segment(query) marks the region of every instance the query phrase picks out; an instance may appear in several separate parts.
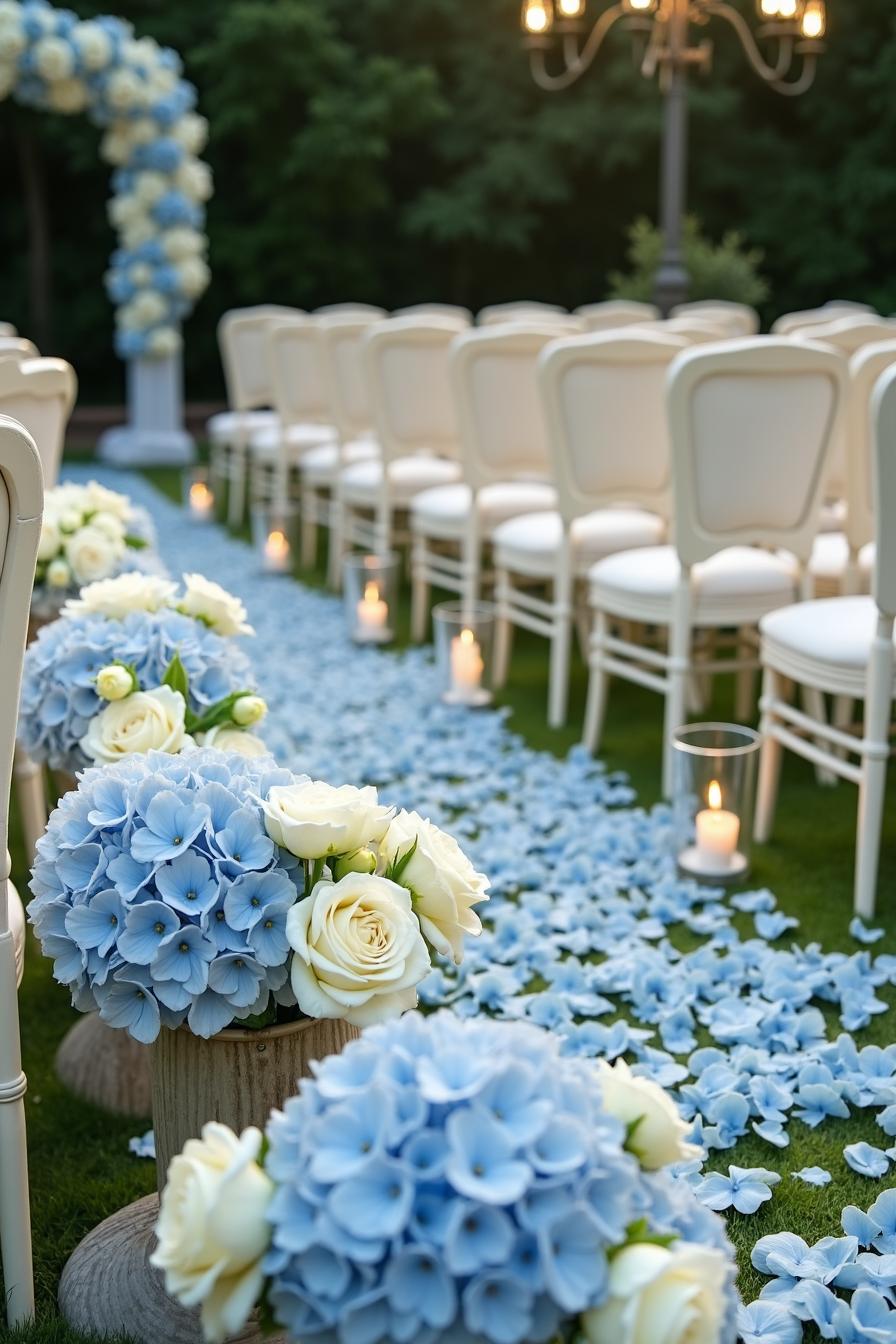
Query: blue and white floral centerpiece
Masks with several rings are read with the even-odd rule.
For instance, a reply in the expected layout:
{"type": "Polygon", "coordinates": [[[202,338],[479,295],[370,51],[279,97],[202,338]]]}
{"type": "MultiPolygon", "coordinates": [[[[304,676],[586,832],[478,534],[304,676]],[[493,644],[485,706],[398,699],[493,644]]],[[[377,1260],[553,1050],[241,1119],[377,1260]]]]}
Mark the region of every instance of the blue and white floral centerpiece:
{"type": "Polygon", "coordinates": [[[247,729],[265,714],[265,701],[251,692],[252,670],[248,658],[235,643],[235,636],[251,633],[243,604],[216,584],[197,574],[185,575],[182,592],[175,582],[155,576],[131,573],[87,585],[79,597],[68,602],[59,619],[43,628],[27,650],[21,696],[19,739],[32,760],[73,773],[89,763],[112,762],[125,755],[156,748],[175,753],[203,744],[254,755],[266,754],[264,743],[247,729]]]}
{"type": "Polygon", "coordinates": [[[256,1028],[301,1018],[342,1019],[359,1028],[415,1007],[417,986],[430,971],[432,951],[448,951],[461,960],[463,936],[481,930],[474,906],[486,898],[487,881],[467,860],[454,841],[422,818],[381,806],[374,788],[335,787],[277,768],[274,761],[203,749],[171,755],[156,750],[83,772],[78,789],[63,797],[37,847],[29,912],[45,954],[55,961],[55,978],[70,989],[74,1005],[150,1044],[163,1028],[187,1027],[205,1039],[237,1020],[256,1028]]]}
{"type": "Polygon", "coordinates": [[[157,553],[155,528],[146,510],[134,505],[127,496],[91,480],[86,486],[66,481],[46,492],[31,608],[33,616],[40,620],[55,619],[64,603],[87,584],[131,571],[161,574],[165,571],[157,553]]]}
{"type": "Polygon", "coordinates": [[[153,1264],[165,1272],[167,1290],[186,1306],[200,1307],[205,1339],[218,1344],[240,1329],[263,1296],[268,1317],[301,1344],[417,1344],[544,1344],[553,1339],[603,1344],[734,1344],[738,1303],[733,1252],[720,1218],[703,1207],[667,1166],[691,1155],[674,1105],[657,1085],[584,1060],[562,1057],[557,1038],[530,1025],[459,1019],[444,1011],[426,1020],[415,1014],[374,1028],[321,1063],[262,1132],[249,1128],[240,1136],[213,1122],[172,1161],[162,1199],[153,1264]]]}

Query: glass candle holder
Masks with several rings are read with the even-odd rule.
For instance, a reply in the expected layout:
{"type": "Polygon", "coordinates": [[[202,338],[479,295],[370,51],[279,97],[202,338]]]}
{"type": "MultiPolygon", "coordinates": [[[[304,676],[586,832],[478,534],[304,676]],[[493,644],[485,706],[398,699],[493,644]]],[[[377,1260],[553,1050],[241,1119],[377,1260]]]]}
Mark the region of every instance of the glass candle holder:
{"type": "Polygon", "coordinates": [[[394,638],[394,624],[397,602],[399,556],[393,553],[378,556],[351,553],[343,561],[343,587],[346,623],[351,638],[358,644],[386,644],[394,638]]]}
{"type": "Polygon", "coordinates": [[[293,562],[298,550],[300,515],[297,507],[290,504],[278,504],[274,506],[257,506],[253,508],[251,518],[253,546],[257,554],[262,571],[269,574],[290,575],[293,569],[293,562]]]}
{"type": "Polygon", "coordinates": [[[190,518],[196,522],[214,522],[215,500],[209,470],[205,467],[196,467],[185,470],[182,475],[183,504],[190,518]]]}
{"type": "Polygon", "coordinates": [[[736,882],[745,877],[749,870],[756,763],[761,740],[759,734],[750,728],[720,723],[703,723],[683,726],[674,733],[675,769],[673,809],[678,865],[683,874],[712,883],[736,882]]]}
{"type": "Polygon", "coordinates": [[[453,601],[436,605],[432,612],[435,635],[436,660],[441,682],[441,696],[446,703],[480,708],[491,703],[492,652],[494,640],[495,614],[492,604],[453,601]]]}

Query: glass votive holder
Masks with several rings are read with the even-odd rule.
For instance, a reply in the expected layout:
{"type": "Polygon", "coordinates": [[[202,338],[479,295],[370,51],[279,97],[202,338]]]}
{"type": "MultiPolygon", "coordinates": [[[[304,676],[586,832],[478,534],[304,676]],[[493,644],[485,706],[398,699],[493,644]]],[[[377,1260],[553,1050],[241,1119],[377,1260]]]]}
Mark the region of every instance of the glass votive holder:
{"type": "Polygon", "coordinates": [[[398,578],[400,558],[395,552],[379,556],[351,553],[345,556],[343,563],[343,588],[346,625],[351,638],[358,644],[386,644],[394,638],[394,624],[397,605],[398,578]]]}
{"type": "Polygon", "coordinates": [[[279,504],[268,506],[254,506],[251,515],[252,542],[263,573],[278,575],[292,575],[294,556],[298,553],[300,517],[298,508],[291,504],[279,504]]]}
{"type": "Polygon", "coordinates": [[[209,469],[203,466],[186,469],[182,474],[182,483],[183,505],[192,521],[199,522],[213,522],[215,514],[215,499],[209,469]]]}
{"type": "Polygon", "coordinates": [[[436,605],[432,612],[435,636],[436,661],[441,683],[441,697],[446,703],[471,707],[487,706],[492,700],[491,680],[493,667],[492,656],[496,613],[492,604],[451,601],[436,605]]]}
{"type": "Polygon", "coordinates": [[[721,723],[702,723],[682,726],[673,734],[674,769],[673,824],[679,870],[684,874],[711,883],[737,882],[749,872],[756,764],[761,741],[759,733],[747,727],[721,723]]]}

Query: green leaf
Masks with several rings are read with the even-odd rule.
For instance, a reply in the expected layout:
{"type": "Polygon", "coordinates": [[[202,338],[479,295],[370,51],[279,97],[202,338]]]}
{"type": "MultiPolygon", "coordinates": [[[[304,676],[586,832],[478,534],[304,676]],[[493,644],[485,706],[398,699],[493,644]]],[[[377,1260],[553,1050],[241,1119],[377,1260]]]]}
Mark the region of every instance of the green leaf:
{"type": "Polygon", "coordinates": [[[188,702],[189,682],[186,670],[177,652],[175,652],[162,679],[162,683],[182,695],[186,704],[188,702]]]}
{"type": "Polygon", "coordinates": [[[274,1024],[277,1016],[277,1005],[272,997],[268,1006],[263,1013],[255,1014],[243,1019],[237,1019],[237,1026],[253,1030],[259,1030],[274,1024]]]}
{"type": "Polygon", "coordinates": [[[200,715],[190,714],[187,729],[190,733],[199,732],[206,732],[216,726],[227,723],[233,723],[233,708],[236,701],[246,695],[253,693],[244,689],[233,692],[209,707],[200,715]]]}
{"type": "Polygon", "coordinates": [[[403,876],[418,846],[418,838],[417,836],[404,854],[397,853],[391,864],[388,868],[385,875],[389,880],[401,885],[403,876]]]}
{"type": "Polygon", "coordinates": [[[124,539],[127,547],[136,550],[142,550],[147,548],[149,544],[146,539],[127,533],[124,539]]]}

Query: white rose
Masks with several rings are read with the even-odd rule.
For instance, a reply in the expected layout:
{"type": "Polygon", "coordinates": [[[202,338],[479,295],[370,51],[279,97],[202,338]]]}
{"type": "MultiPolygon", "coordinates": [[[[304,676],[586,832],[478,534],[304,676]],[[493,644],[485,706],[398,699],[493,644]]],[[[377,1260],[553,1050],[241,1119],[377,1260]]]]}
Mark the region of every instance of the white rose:
{"type": "Polygon", "coordinates": [[[62,536],[59,527],[54,518],[45,515],[42,521],[40,537],[37,556],[40,561],[49,561],[61,550],[62,536]]]}
{"type": "Polygon", "coordinates": [[[452,957],[458,965],[462,961],[464,932],[475,936],[481,932],[481,921],[472,906],[487,900],[488,879],[476,870],[454,839],[414,812],[401,811],[392,821],[383,841],[381,851],[387,864],[408,853],[416,839],[416,848],[398,880],[412,892],[415,911],[425,936],[438,953],[452,957]]]}
{"type": "Polygon", "coordinates": [[[289,786],[273,786],[263,804],[267,834],[279,845],[301,859],[311,860],[351,853],[371,843],[379,843],[387,829],[391,817],[390,809],[378,805],[376,789],[369,785],[361,789],[348,785],[334,787],[324,782],[306,779],[289,786]]]}
{"type": "Polygon", "coordinates": [[[163,232],[160,239],[167,258],[175,262],[199,256],[204,252],[205,242],[204,236],[196,230],[183,226],[178,226],[163,232]]]}
{"type": "Polygon", "coordinates": [[[171,135],[188,153],[197,154],[201,152],[208,140],[208,121],[198,113],[188,112],[180,119],[171,130],[171,135]]]}
{"type": "Polygon", "coordinates": [[[70,600],[65,606],[65,614],[87,613],[103,615],[111,619],[122,619],[130,613],[136,611],[156,612],[170,603],[176,589],[176,584],[169,580],[156,576],[129,572],[114,578],[98,581],[83,588],[78,598],[70,600]]]}
{"type": "Polygon", "coordinates": [[[120,701],[135,691],[134,679],[131,673],[124,667],[119,664],[110,664],[100,669],[95,679],[97,694],[103,699],[111,702],[120,701]]]}
{"type": "Polygon", "coordinates": [[[232,711],[232,716],[234,723],[241,727],[246,727],[261,721],[267,713],[267,705],[262,697],[255,695],[245,695],[238,698],[234,703],[232,711]]]}
{"type": "Polygon", "coordinates": [[[92,760],[99,763],[112,762],[132,753],[144,753],[154,749],[176,754],[185,748],[194,746],[193,739],[186,734],[184,725],[185,703],[183,696],[166,685],[153,690],[133,692],[124,699],[111,703],[91,720],[87,733],[80,741],[81,750],[92,760]]]}
{"type": "Polygon", "coordinates": [[[430,970],[430,957],[406,889],[375,874],[351,873],[336,883],[322,882],[287,913],[286,936],[295,954],[292,961],[291,981],[300,1009],[312,1018],[341,1018],[360,1028],[398,1015],[416,1005],[416,987],[430,970]]]}
{"type": "Polygon", "coordinates": [[[583,1332],[589,1344],[719,1344],[723,1336],[724,1291],[726,1279],[726,1260],[720,1251],[682,1242],[670,1250],[653,1244],[633,1244],[615,1255],[610,1262],[609,1298],[602,1306],[585,1313],[582,1318],[583,1332]]]}
{"type": "Polygon", "coordinates": [[[134,185],[134,195],[145,207],[152,207],[165,193],[169,187],[168,181],[163,174],[153,171],[145,171],[137,174],[134,185]]]}
{"type": "Polygon", "coordinates": [[[123,165],[130,156],[131,148],[131,140],[126,130],[117,127],[109,131],[103,136],[100,147],[101,157],[106,161],[117,166],[123,165]]]}
{"type": "Polygon", "coordinates": [[[57,81],[49,85],[48,90],[49,103],[54,110],[64,114],[75,114],[81,112],[88,106],[90,99],[90,93],[86,84],[80,79],[72,78],[57,81]]]}
{"type": "Polygon", "coordinates": [[[61,38],[53,36],[42,37],[33,47],[35,65],[39,74],[49,82],[71,78],[74,70],[75,58],[71,46],[61,38]]]}
{"type": "Polygon", "coordinates": [[[200,203],[207,201],[212,194],[213,184],[211,171],[207,164],[195,158],[187,158],[179,167],[175,175],[175,184],[190,200],[200,203]]]}
{"type": "Polygon", "coordinates": [[[257,1128],[247,1128],[239,1138],[226,1126],[211,1121],[203,1127],[201,1140],[192,1138],[170,1164],[155,1231],[159,1243],[149,1259],[152,1265],[164,1271],[166,1291],[187,1307],[200,1307],[202,1330],[210,1344],[219,1344],[242,1329],[260,1296],[264,1281],[261,1262],[270,1242],[271,1228],[266,1215],[276,1187],[258,1162],[263,1136],[257,1128]]]}
{"type": "Polygon", "coordinates": [[[98,511],[93,514],[90,521],[90,526],[97,529],[114,541],[123,541],[126,534],[126,527],[122,520],[113,514],[105,511],[98,511]]]}
{"type": "Polygon", "coordinates": [[[133,250],[147,242],[154,240],[157,232],[154,222],[146,215],[142,213],[138,216],[121,228],[121,240],[124,247],[128,250],[133,250]]]}
{"type": "Polygon", "coordinates": [[[83,585],[106,577],[114,569],[124,550],[124,542],[115,542],[98,529],[88,525],[65,539],[65,554],[77,583],[83,585]]]}
{"type": "Polygon", "coordinates": [[[91,21],[84,21],[77,24],[73,32],[73,39],[79,51],[84,67],[91,71],[99,71],[110,63],[113,54],[111,38],[100,25],[91,21]]]}
{"type": "Polygon", "coordinates": [[[47,582],[50,587],[63,589],[69,587],[72,581],[72,575],[70,567],[64,559],[58,557],[49,564],[46,576],[47,582]]]}
{"type": "Polygon", "coordinates": [[[4,9],[0,10],[0,56],[4,61],[15,62],[25,49],[27,42],[21,17],[21,10],[17,7],[15,11],[4,9]]]}
{"type": "Polygon", "coordinates": [[[139,77],[132,71],[126,68],[119,68],[110,75],[106,83],[106,97],[110,105],[117,110],[128,111],[140,102],[144,91],[139,77]]]}
{"type": "Polygon", "coordinates": [[[72,533],[78,530],[82,526],[83,520],[83,510],[73,503],[69,503],[60,510],[58,522],[61,530],[66,533],[72,533]]]}
{"type": "Polygon", "coordinates": [[[697,1156],[700,1150],[685,1141],[689,1127],[682,1119],[671,1097],[655,1082],[632,1074],[625,1061],[619,1058],[612,1067],[605,1061],[597,1061],[605,1110],[631,1130],[626,1146],[638,1159],[644,1169],[653,1170],[697,1156]]]}
{"type": "Polygon", "coordinates": [[[190,298],[196,298],[206,289],[210,281],[210,272],[206,263],[199,257],[188,258],[177,264],[178,281],[181,293],[190,298]]]}
{"type": "Polygon", "coordinates": [[[106,487],[96,481],[90,481],[84,489],[83,501],[86,508],[94,511],[110,514],[123,522],[129,520],[132,510],[132,505],[129,497],[106,487]]]}
{"type": "Polygon", "coordinates": [[[159,357],[166,357],[177,353],[182,348],[182,339],[179,332],[175,327],[163,326],[157,328],[150,333],[148,339],[148,352],[152,355],[159,357]]]}
{"type": "Polygon", "coordinates": [[[255,633],[246,620],[246,610],[242,602],[216,583],[199,574],[184,574],[185,593],[179,608],[183,613],[199,619],[223,636],[255,633]]]}
{"type": "Polygon", "coordinates": [[[227,725],[217,725],[197,739],[197,745],[249,757],[260,757],[270,754],[264,741],[256,735],[244,730],[227,725]]]}

